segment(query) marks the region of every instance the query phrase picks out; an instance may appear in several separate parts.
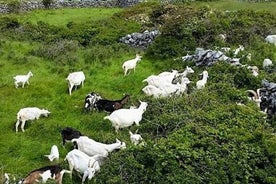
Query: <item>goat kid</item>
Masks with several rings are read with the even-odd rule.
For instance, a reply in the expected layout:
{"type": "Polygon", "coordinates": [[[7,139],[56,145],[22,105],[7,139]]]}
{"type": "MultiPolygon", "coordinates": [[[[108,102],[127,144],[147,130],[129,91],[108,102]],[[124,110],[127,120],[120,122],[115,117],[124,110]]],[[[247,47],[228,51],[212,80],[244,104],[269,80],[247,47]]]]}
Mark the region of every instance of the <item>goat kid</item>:
{"type": "Polygon", "coordinates": [[[135,145],[138,145],[142,140],[143,142],[143,139],[141,135],[137,133],[138,131],[137,129],[135,133],[133,133],[130,131],[129,130],[130,138],[131,142],[135,145]]]}
{"type": "Polygon", "coordinates": [[[54,144],[51,148],[51,151],[49,155],[43,155],[48,158],[51,162],[55,160],[58,161],[59,159],[59,154],[58,147],[55,145],[54,144]]]}
{"type": "Polygon", "coordinates": [[[136,58],[126,61],[123,63],[122,67],[124,71],[124,76],[126,76],[128,71],[132,69],[133,69],[135,73],[135,70],[137,62],[141,60],[141,59],[143,57],[138,54],[136,54],[136,58]]]}
{"type": "Polygon", "coordinates": [[[207,84],[207,79],[209,76],[208,77],[208,73],[206,70],[201,73],[203,76],[203,78],[201,80],[197,81],[196,85],[197,89],[201,89],[205,88],[206,82],[207,84]]]}
{"type": "Polygon", "coordinates": [[[21,84],[22,82],[22,88],[24,88],[25,84],[25,83],[29,84],[29,78],[33,76],[33,74],[30,70],[27,75],[18,75],[14,77],[13,77],[15,81],[14,83],[16,88],[18,88],[20,82],[21,84]]]}

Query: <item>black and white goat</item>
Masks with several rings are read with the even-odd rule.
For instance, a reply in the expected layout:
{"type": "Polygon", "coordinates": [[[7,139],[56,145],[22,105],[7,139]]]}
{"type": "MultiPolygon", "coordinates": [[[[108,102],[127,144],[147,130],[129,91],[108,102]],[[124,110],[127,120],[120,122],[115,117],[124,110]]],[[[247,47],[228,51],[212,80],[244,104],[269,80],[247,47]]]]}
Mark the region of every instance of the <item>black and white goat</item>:
{"type": "Polygon", "coordinates": [[[112,112],[115,110],[121,109],[124,105],[125,104],[129,101],[130,97],[130,95],[125,95],[122,99],[118,100],[113,100],[113,101],[111,100],[101,99],[96,102],[95,107],[98,111],[106,111],[111,113],[112,112]]]}
{"type": "Polygon", "coordinates": [[[64,146],[66,142],[71,142],[71,140],[75,138],[78,138],[83,135],[82,134],[81,132],[70,127],[65,127],[67,128],[62,129],[61,133],[62,139],[62,145],[64,146]]]}
{"type": "Polygon", "coordinates": [[[94,109],[96,108],[95,105],[98,100],[102,99],[102,97],[96,93],[94,92],[89,93],[86,97],[85,96],[84,107],[85,111],[89,111],[94,109]]]}
{"type": "Polygon", "coordinates": [[[46,183],[48,179],[52,179],[56,181],[56,183],[61,184],[62,184],[62,180],[64,172],[65,173],[71,173],[71,171],[62,169],[60,166],[56,165],[51,165],[53,166],[46,166],[32,171],[23,179],[18,182],[18,184],[33,184],[42,183],[46,183]]]}

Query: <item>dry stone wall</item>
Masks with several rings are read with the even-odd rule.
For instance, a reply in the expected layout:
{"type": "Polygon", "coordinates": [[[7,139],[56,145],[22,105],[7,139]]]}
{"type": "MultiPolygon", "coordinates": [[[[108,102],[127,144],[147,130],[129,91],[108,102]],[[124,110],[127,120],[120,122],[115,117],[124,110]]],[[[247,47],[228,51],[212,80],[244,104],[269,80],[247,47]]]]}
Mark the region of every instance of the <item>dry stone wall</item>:
{"type": "MultiPolygon", "coordinates": [[[[60,8],[76,8],[95,7],[127,7],[132,6],[138,3],[144,1],[142,0],[86,0],[78,1],[58,0],[60,1],[55,1],[51,4],[49,8],[55,9],[60,8]]],[[[19,10],[22,11],[29,11],[37,9],[44,9],[45,7],[42,2],[43,1],[28,1],[26,2],[20,2],[20,5],[19,10]]],[[[8,4],[2,3],[4,4],[0,4],[0,13],[4,14],[11,13],[12,11],[9,4],[8,4]]]]}

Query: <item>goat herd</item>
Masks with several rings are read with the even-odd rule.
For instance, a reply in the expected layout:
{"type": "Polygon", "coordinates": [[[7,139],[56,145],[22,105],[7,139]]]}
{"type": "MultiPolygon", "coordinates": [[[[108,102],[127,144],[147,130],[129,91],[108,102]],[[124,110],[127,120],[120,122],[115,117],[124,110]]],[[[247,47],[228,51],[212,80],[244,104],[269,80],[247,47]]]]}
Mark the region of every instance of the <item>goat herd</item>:
{"type": "MultiPolygon", "coordinates": [[[[74,170],[82,174],[82,183],[84,183],[87,177],[90,181],[97,171],[99,171],[103,161],[113,150],[126,148],[126,144],[123,142],[117,139],[115,143],[109,144],[98,142],[84,135],[79,131],[71,127],[66,127],[61,132],[63,147],[66,142],[72,142],[74,145],[74,149],[68,152],[65,158],[68,162],[69,166],[69,170],[65,170],[58,165],[52,165],[43,167],[32,171],[23,179],[17,182],[21,184],[34,184],[40,182],[44,183],[49,179],[54,179],[57,183],[61,184],[63,175],[64,173],[68,173],[72,176],[73,169],[74,170]]],[[[129,127],[135,123],[139,127],[139,123],[142,119],[143,113],[147,110],[148,103],[140,101],[140,107],[131,107],[128,109],[123,109],[124,104],[128,102],[130,96],[126,94],[122,99],[116,100],[111,100],[103,99],[100,95],[95,92],[91,92],[85,97],[84,104],[84,109],[87,111],[97,110],[98,111],[105,111],[110,114],[103,118],[110,121],[116,132],[121,128],[129,127]]],[[[151,75],[142,81],[149,84],[141,90],[148,96],[152,96],[155,98],[160,98],[184,94],[187,92],[187,85],[191,82],[186,76],[195,72],[192,68],[187,66],[183,73],[173,69],[171,72],[163,72],[157,75],[151,75]]],[[[51,113],[48,110],[35,107],[27,107],[20,110],[17,114],[17,121],[15,125],[16,132],[18,132],[18,127],[21,122],[21,131],[24,132],[24,128],[26,121],[38,119],[41,116],[47,116],[51,113]]],[[[84,84],[85,76],[82,71],[77,71],[79,72],[70,73],[66,79],[68,82],[69,92],[70,96],[73,88],[84,84]]],[[[127,61],[123,63],[122,67],[124,71],[124,76],[128,75],[130,70],[135,70],[137,62],[141,60],[141,56],[137,54],[135,58],[127,61]]],[[[26,75],[18,75],[14,77],[15,81],[15,87],[18,88],[21,82],[24,89],[25,83],[29,84],[29,78],[33,76],[31,71],[26,75]]],[[[196,82],[196,88],[199,90],[204,88],[207,82],[209,76],[206,70],[202,72],[203,78],[196,82]]],[[[58,160],[59,158],[59,152],[57,146],[53,144],[50,154],[45,156],[51,161],[58,160]]],[[[140,134],[129,131],[131,142],[135,145],[142,143],[142,138],[140,134]]],[[[194,56],[187,55],[181,58],[185,61],[195,57],[194,56]]],[[[6,183],[9,183],[9,175],[5,173],[6,183]]],[[[259,103],[260,99],[250,98],[259,103]]],[[[239,47],[235,52],[239,52],[243,47],[239,47]]],[[[248,92],[255,95],[254,91],[250,90],[248,92]]],[[[200,59],[204,58],[201,54],[200,59]]]]}

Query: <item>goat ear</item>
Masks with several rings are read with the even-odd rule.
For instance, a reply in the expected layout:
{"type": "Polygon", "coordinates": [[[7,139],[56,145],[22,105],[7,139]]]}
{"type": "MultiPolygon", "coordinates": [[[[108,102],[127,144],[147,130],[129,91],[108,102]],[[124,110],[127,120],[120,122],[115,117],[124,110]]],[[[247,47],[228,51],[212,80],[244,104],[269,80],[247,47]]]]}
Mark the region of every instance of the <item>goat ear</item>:
{"type": "Polygon", "coordinates": [[[134,132],[137,134],[139,129],[138,129],[134,132]]]}

